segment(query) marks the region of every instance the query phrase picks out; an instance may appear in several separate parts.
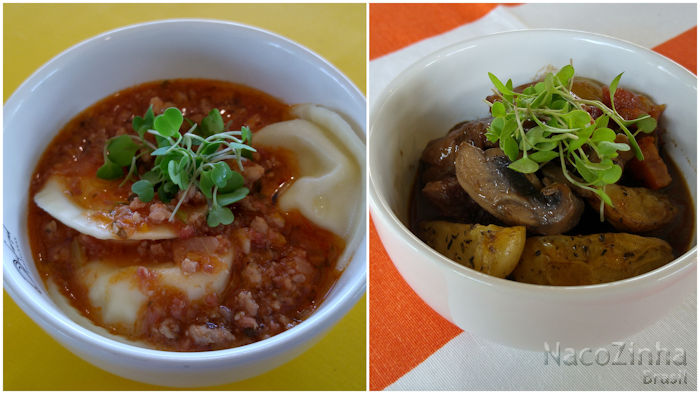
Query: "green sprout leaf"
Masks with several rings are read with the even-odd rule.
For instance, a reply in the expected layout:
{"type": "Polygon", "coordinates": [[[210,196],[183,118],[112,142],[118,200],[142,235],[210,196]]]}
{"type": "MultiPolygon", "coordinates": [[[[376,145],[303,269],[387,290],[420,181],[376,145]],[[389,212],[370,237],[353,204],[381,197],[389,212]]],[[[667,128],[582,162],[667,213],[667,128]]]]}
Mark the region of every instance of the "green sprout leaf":
{"type": "Polygon", "coordinates": [[[650,133],[654,131],[656,129],[657,125],[657,120],[650,116],[640,120],[636,123],[637,129],[640,132],[646,133],[650,133]]]}
{"type": "Polygon", "coordinates": [[[108,159],[114,163],[122,167],[130,165],[136,152],[141,147],[135,143],[129,135],[122,135],[117,137],[110,139],[107,144],[108,159]]]}
{"type": "Polygon", "coordinates": [[[179,187],[170,181],[166,181],[162,182],[158,188],[158,194],[161,201],[165,203],[169,203],[176,195],[179,187]]]}
{"type": "Polygon", "coordinates": [[[224,123],[220,113],[217,109],[212,109],[206,117],[202,121],[200,125],[200,129],[202,137],[208,137],[215,134],[220,133],[224,131],[224,123]]]}
{"type": "Polygon", "coordinates": [[[132,192],[138,195],[139,199],[143,202],[149,202],[153,199],[154,195],[154,185],[148,180],[143,179],[134,183],[131,188],[132,192]]]}
{"type": "Polygon", "coordinates": [[[615,140],[617,134],[613,130],[606,127],[600,127],[595,130],[591,138],[591,142],[597,143],[602,141],[606,141],[611,142],[615,140]]]}
{"type": "Polygon", "coordinates": [[[208,212],[207,220],[207,224],[211,227],[215,227],[221,224],[227,225],[232,223],[234,220],[234,216],[232,212],[229,208],[217,206],[218,207],[212,207],[208,212]]]}
{"type": "Polygon", "coordinates": [[[492,104],[494,105],[491,108],[491,112],[493,117],[496,118],[500,118],[504,117],[506,112],[505,107],[502,102],[498,101],[492,104]]]}
{"type": "Polygon", "coordinates": [[[590,138],[594,131],[594,126],[592,125],[573,134],[578,138],[570,142],[568,148],[568,152],[572,152],[582,147],[586,143],[588,142],[590,138]]]}
{"type": "Polygon", "coordinates": [[[167,153],[171,150],[172,146],[166,145],[167,146],[163,146],[155,150],[150,154],[153,156],[159,156],[163,155],[167,153]]]}
{"type": "Polygon", "coordinates": [[[597,173],[592,170],[588,169],[585,162],[577,157],[575,160],[575,167],[577,171],[583,178],[588,183],[592,184],[596,182],[598,178],[597,173]]]}
{"type": "Polygon", "coordinates": [[[222,206],[226,206],[234,203],[239,201],[247,196],[250,190],[244,187],[241,187],[230,193],[222,194],[217,195],[217,202],[222,206]]]}
{"type": "Polygon", "coordinates": [[[231,171],[231,175],[224,186],[219,188],[219,192],[225,193],[232,192],[240,188],[244,185],[245,181],[242,175],[235,171],[231,171]]]}
{"type": "Polygon", "coordinates": [[[149,171],[141,175],[141,179],[147,180],[148,181],[153,185],[154,185],[160,182],[163,178],[162,174],[159,168],[158,167],[154,167],[149,171]]]}
{"type": "Polygon", "coordinates": [[[205,170],[201,172],[198,186],[200,190],[208,199],[212,199],[212,190],[215,185],[211,178],[211,170],[205,170]]]}
{"type": "Polygon", "coordinates": [[[623,73],[619,73],[613,80],[609,86],[609,90],[611,106],[613,111],[616,112],[615,107],[614,97],[617,90],[618,85],[623,73]]]}
{"type": "Polygon", "coordinates": [[[601,141],[598,145],[598,151],[600,156],[607,157],[617,157],[617,151],[629,151],[630,149],[629,145],[622,143],[615,143],[607,141],[601,141]]]}
{"type": "Polygon", "coordinates": [[[515,160],[518,156],[520,151],[518,143],[515,140],[512,135],[503,135],[500,140],[501,144],[501,148],[511,161],[515,160]]]}
{"type": "Polygon", "coordinates": [[[132,122],[132,126],[139,136],[139,137],[143,138],[147,130],[153,129],[154,115],[151,105],[149,107],[144,116],[144,117],[135,116],[132,122]]]}
{"type": "Polygon", "coordinates": [[[600,189],[595,189],[596,194],[599,196],[604,203],[610,206],[614,206],[613,205],[611,198],[605,193],[603,188],[598,188],[600,189]]]}
{"type": "Polygon", "coordinates": [[[172,107],[166,109],[163,113],[157,116],[154,121],[154,128],[162,137],[173,137],[179,134],[179,130],[183,122],[183,116],[179,109],[172,107]]]}
{"type": "Polygon", "coordinates": [[[539,170],[539,165],[528,157],[524,157],[512,162],[508,167],[509,168],[522,173],[533,173],[539,170]]]}
{"type": "Polygon", "coordinates": [[[571,79],[574,75],[574,70],[573,66],[569,65],[565,65],[567,66],[562,67],[556,75],[557,79],[559,79],[559,80],[563,86],[568,86],[571,79]]]}
{"type": "Polygon", "coordinates": [[[576,129],[583,128],[587,126],[591,123],[591,118],[589,113],[585,111],[581,110],[574,110],[562,116],[568,123],[568,127],[572,129],[576,129]]]}
{"type": "Polygon", "coordinates": [[[507,95],[512,95],[514,94],[511,88],[506,87],[494,74],[490,73],[488,73],[488,75],[491,81],[494,85],[502,94],[507,95]]]}
{"type": "Polygon", "coordinates": [[[115,163],[114,163],[108,159],[106,159],[104,164],[99,168],[97,172],[97,176],[102,179],[110,180],[117,179],[123,176],[124,174],[122,167],[115,163]]]}
{"type": "Polygon", "coordinates": [[[220,162],[215,164],[212,170],[211,175],[211,179],[216,186],[220,188],[225,187],[229,179],[232,175],[232,172],[230,168],[225,162],[220,162]]]}
{"type": "Polygon", "coordinates": [[[251,144],[252,142],[252,133],[249,127],[243,126],[241,128],[241,139],[243,143],[251,144]]]}
{"type": "Polygon", "coordinates": [[[600,174],[602,183],[605,184],[613,184],[617,182],[620,178],[622,174],[622,168],[618,165],[614,165],[609,168],[605,170],[602,170],[600,174]]]}
{"type": "Polygon", "coordinates": [[[539,151],[529,154],[528,157],[529,158],[534,161],[538,163],[546,163],[550,161],[559,156],[558,152],[557,152],[550,150],[549,150],[544,151],[539,151]]]}

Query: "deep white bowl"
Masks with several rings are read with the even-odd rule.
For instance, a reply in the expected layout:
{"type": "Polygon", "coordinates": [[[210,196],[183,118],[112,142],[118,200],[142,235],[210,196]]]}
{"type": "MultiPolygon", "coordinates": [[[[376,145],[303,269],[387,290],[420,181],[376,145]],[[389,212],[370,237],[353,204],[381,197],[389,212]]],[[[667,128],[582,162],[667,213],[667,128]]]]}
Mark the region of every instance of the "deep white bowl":
{"type": "MultiPolygon", "coordinates": [[[[77,324],[64,315],[49,297],[35,268],[27,237],[27,211],[29,182],[37,160],[53,136],[72,118],[85,108],[112,93],[143,82],[170,78],[197,77],[231,81],[257,88],[290,104],[307,103],[321,104],[338,112],[351,123],[359,137],[364,141],[366,108],[364,96],[342,73],[318,55],[300,45],[278,35],[248,26],[224,21],[182,19],[146,23],[113,30],[85,41],[65,51],[44,65],[20,86],[4,106],[4,265],[4,287],[17,304],[50,335],[78,356],[117,375],[152,384],[187,387],[223,384],[260,374],[294,358],[315,342],[360,299],[366,289],[366,218],[358,220],[355,243],[348,245],[347,257],[350,261],[342,275],[318,309],[306,320],[297,326],[271,338],[238,348],[206,352],[184,353],[151,350],[118,342],[99,335],[77,324]]],[[[365,204],[363,188],[360,204],[365,204]]]]}
{"type": "Polygon", "coordinates": [[[643,47],[605,36],[582,32],[555,30],[531,30],[496,34],[458,43],[425,57],[400,74],[381,95],[370,114],[369,151],[370,207],[377,230],[391,259],[405,280],[422,299],[443,317],[467,331],[493,341],[514,347],[541,351],[545,343],[577,348],[600,345],[625,338],[658,320],[696,287],[696,246],[672,262],[652,272],[622,281],[592,286],[562,287],[532,285],[491,277],[453,262],[431,249],[407,229],[409,195],[421,152],[429,140],[442,136],[457,122],[487,116],[489,108],[482,101],[492,88],[486,72],[491,72],[503,79],[512,78],[515,84],[529,82],[548,64],[559,68],[572,60],[577,74],[609,83],[620,72],[625,72],[620,85],[648,94],[655,102],[668,104],[663,118],[668,130],[666,147],[683,173],[695,202],[696,198],[696,77],[674,62],[643,47]]]}

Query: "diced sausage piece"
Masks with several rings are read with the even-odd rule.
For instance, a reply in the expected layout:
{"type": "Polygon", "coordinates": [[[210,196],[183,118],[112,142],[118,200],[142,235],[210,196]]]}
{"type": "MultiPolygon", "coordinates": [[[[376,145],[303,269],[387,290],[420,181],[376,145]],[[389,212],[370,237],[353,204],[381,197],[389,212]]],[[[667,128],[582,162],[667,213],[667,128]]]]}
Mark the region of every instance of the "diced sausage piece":
{"type": "Polygon", "coordinates": [[[160,334],[169,339],[174,339],[178,336],[180,331],[180,327],[178,323],[174,319],[170,318],[165,318],[167,319],[163,320],[159,326],[158,331],[160,334]]]}
{"type": "Polygon", "coordinates": [[[285,220],[280,213],[275,212],[267,217],[268,223],[272,223],[275,226],[279,228],[284,228],[285,222],[285,220]]]}
{"type": "Polygon", "coordinates": [[[200,346],[212,345],[221,346],[225,346],[232,343],[235,339],[235,337],[228,329],[211,324],[205,325],[192,325],[187,329],[187,334],[194,342],[196,344],[200,346]]]}
{"type": "Polygon", "coordinates": [[[258,164],[253,163],[244,167],[243,175],[245,179],[248,183],[254,183],[263,176],[265,171],[264,167],[258,164]]]}
{"type": "Polygon", "coordinates": [[[254,218],[250,225],[253,230],[257,232],[262,234],[266,234],[268,229],[268,225],[266,221],[261,217],[260,218],[259,216],[254,218]]]}
{"type": "Polygon", "coordinates": [[[180,229],[178,232],[178,238],[183,239],[191,238],[192,237],[196,234],[196,230],[192,224],[188,224],[180,229]]]}
{"type": "Polygon", "coordinates": [[[161,113],[165,108],[163,100],[156,96],[151,98],[149,104],[151,106],[154,113],[157,114],[161,113]]]}
{"type": "Polygon", "coordinates": [[[243,278],[248,281],[251,285],[256,286],[260,285],[262,282],[262,275],[258,266],[256,263],[250,263],[243,269],[242,274],[243,278]]]}
{"type": "Polygon", "coordinates": [[[245,329],[256,329],[258,326],[257,321],[253,317],[245,315],[241,316],[238,316],[237,323],[238,326],[245,329]]]}
{"type": "Polygon", "coordinates": [[[249,254],[251,250],[251,242],[248,230],[238,228],[233,233],[233,240],[237,240],[241,251],[244,254],[249,254]]]}
{"type": "Polygon", "coordinates": [[[297,283],[304,283],[306,280],[306,276],[303,274],[297,274],[292,277],[292,280],[297,283]]]}
{"type": "Polygon", "coordinates": [[[197,272],[199,268],[199,262],[191,260],[188,258],[184,258],[181,263],[181,271],[182,271],[184,275],[187,275],[197,272]]]}
{"type": "Polygon", "coordinates": [[[256,316],[258,312],[259,307],[252,295],[250,291],[244,290],[239,293],[237,297],[238,302],[241,309],[245,311],[248,315],[252,316],[256,316]]]}
{"type": "Polygon", "coordinates": [[[311,275],[315,272],[314,268],[308,260],[299,256],[295,256],[294,255],[293,260],[295,264],[295,268],[297,272],[307,275],[311,275]]]}
{"type": "Polygon", "coordinates": [[[160,202],[157,202],[150,205],[148,218],[151,223],[158,224],[163,222],[169,219],[171,212],[166,205],[160,202]]]}
{"type": "Polygon", "coordinates": [[[131,201],[129,205],[129,208],[134,211],[145,207],[146,205],[147,204],[143,202],[138,198],[140,197],[134,197],[131,201]]]}

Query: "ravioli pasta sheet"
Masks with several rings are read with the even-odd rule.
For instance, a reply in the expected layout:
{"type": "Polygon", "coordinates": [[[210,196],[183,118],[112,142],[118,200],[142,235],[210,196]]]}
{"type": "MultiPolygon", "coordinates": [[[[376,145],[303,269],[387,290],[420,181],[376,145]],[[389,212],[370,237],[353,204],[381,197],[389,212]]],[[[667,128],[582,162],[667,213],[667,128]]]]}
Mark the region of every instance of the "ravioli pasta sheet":
{"type": "Polygon", "coordinates": [[[344,121],[340,115],[317,105],[306,104],[295,106],[291,111],[298,119],[272,124],[257,132],[254,137],[254,145],[286,148],[294,152],[298,160],[300,176],[285,192],[280,199],[280,207],[285,210],[298,209],[303,215],[316,224],[335,233],[341,237],[347,239],[361,216],[363,171],[360,161],[364,154],[362,144],[348,123],[344,121]]]}

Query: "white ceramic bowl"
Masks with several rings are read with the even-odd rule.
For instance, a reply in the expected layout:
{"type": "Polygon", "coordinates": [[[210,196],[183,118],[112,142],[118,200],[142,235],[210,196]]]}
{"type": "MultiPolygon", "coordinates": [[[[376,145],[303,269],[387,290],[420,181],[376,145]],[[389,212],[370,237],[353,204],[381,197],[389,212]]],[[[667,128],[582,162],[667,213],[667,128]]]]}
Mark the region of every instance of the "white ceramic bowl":
{"type": "Polygon", "coordinates": [[[620,72],[625,72],[620,85],[647,93],[655,102],[668,104],[664,116],[668,131],[666,145],[686,179],[694,200],[696,191],[696,78],[690,72],[666,58],[647,49],[609,37],[580,32],[553,30],[531,30],[490,35],[467,41],[442,49],[420,60],[398,76],[383,93],[370,113],[369,151],[370,203],[373,220],[389,255],[404,279],[423,300],[446,319],[467,331],[493,341],[515,347],[543,351],[544,341],[553,346],[558,341],[565,347],[596,346],[625,338],[659,319],[696,287],[696,247],[658,270],[630,279],[601,285],[572,287],[537,286],[492,277],[459,265],[437,253],[422,242],[408,230],[408,198],[421,152],[429,140],[442,136],[457,122],[487,116],[488,108],[482,101],[491,90],[487,72],[491,72],[503,79],[512,78],[515,84],[530,82],[545,65],[563,66],[572,60],[577,74],[609,83],[620,72]]]}
{"type": "Polygon", "coordinates": [[[268,339],[238,348],[208,352],[182,353],[152,350],[124,344],[101,336],[80,326],[65,316],[48,296],[35,268],[27,238],[26,218],[29,182],[37,160],[50,140],[64,124],[85,108],[111,93],[146,81],[183,77],[200,77],[238,82],[266,92],[290,104],[307,102],[321,104],[337,111],[353,125],[357,134],[364,141],[366,105],[364,96],[343,74],[317,54],[283,37],[255,28],[228,22],[208,20],[167,20],[131,26],[107,32],[72,47],[45,64],[20,86],[4,106],[4,261],[3,268],[5,289],[23,310],[50,335],[77,355],[106,370],[121,376],[153,384],[188,387],[228,383],[260,374],[294,358],[315,342],[360,299],[366,288],[366,218],[360,219],[357,230],[361,235],[353,247],[352,260],[323,303],[308,319],[292,329],[268,339]]]}

